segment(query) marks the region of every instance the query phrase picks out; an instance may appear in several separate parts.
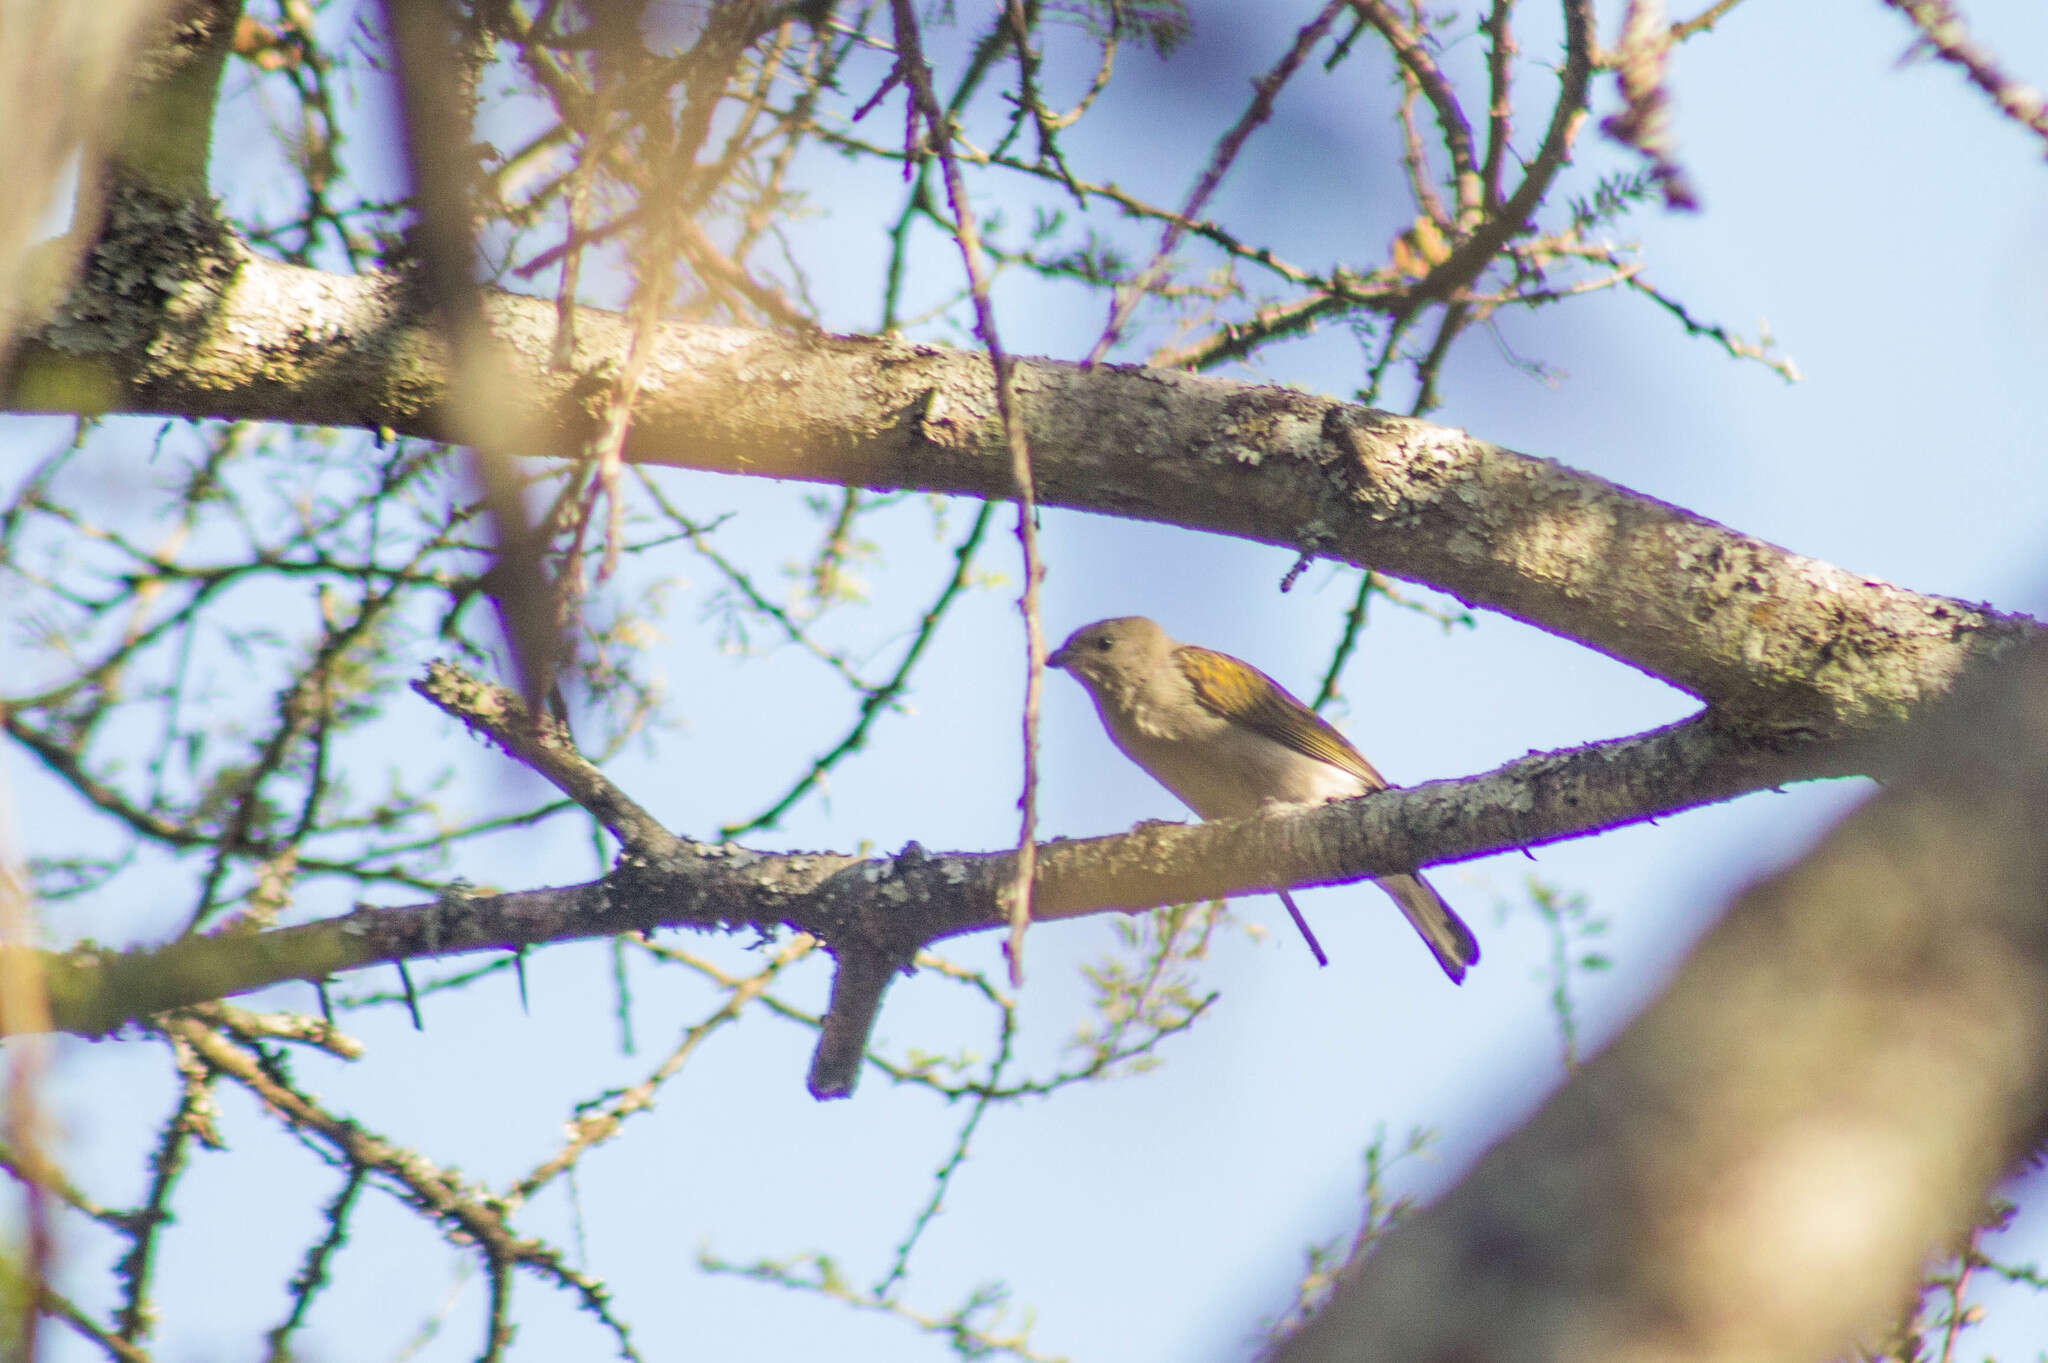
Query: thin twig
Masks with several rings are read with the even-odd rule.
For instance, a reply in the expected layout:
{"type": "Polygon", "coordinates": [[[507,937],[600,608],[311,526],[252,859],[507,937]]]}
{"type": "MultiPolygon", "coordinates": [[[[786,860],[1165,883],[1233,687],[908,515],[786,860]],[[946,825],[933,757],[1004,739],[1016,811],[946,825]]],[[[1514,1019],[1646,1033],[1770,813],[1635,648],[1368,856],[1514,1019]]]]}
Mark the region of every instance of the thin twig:
{"type": "Polygon", "coordinates": [[[1011,363],[1000,341],[976,219],[953,148],[954,128],[951,114],[941,108],[934,93],[912,0],[891,0],[901,69],[939,160],[955,222],[955,234],[972,291],[977,333],[987,349],[995,377],[997,402],[1011,459],[1011,470],[1018,507],[1017,533],[1022,553],[1024,577],[1020,603],[1025,625],[1026,663],[1022,734],[1022,789],[1019,802],[1021,812],[1009,939],[1005,947],[1013,986],[1022,984],[1022,942],[1030,917],[1036,853],[1037,735],[1045,650],[1037,592],[1042,572],[1036,536],[1036,497],[1026,429],[1016,393],[1011,363]]]}
{"type": "Polygon", "coordinates": [[[1314,46],[1326,35],[1347,0],[1331,0],[1314,19],[1297,33],[1294,43],[1269,72],[1253,81],[1254,97],[1234,126],[1219,140],[1204,171],[1176,219],[1169,222],[1150,262],[1126,288],[1118,291],[1108,321],[1084,363],[1091,367],[1101,362],[1120,337],[1135,309],[1166,269],[1183,233],[1182,222],[1197,218],[1254,131],[1270,118],[1276,96],[1301,66],[1314,46]]]}
{"type": "Polygon", "coordinates": [[[1941,59],[1962,69],[1970,81],[1991,98],[2003,115],[2034,132],[2048,146],[2048,108],[2039,92],[2006,76],[1987,52],[1971,39],[1960,15],[1947,0],[1882,0],[1885,4],[1905,15],[1919,31],[1920,37],[1941,59]]]}
{"type": "Polygon", "coordinates": [[[1412,76],[1435,112],[1456,187],[1460,226],[1469,226],[1483,210],[1482,177],[1474,152],[1471,126],[1449,82],[1416,31],[1404,23],[1385,0],[1349,0],[1353,10],[1385,38],[1405,72],[1412,76]]]}

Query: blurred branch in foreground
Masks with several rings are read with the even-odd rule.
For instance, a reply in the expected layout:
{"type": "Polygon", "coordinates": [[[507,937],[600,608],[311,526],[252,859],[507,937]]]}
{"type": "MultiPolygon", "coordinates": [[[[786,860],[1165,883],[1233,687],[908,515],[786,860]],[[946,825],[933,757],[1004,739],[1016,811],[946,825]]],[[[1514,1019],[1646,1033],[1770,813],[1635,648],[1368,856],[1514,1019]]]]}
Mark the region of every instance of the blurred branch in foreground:
{"type": "Polygon", "coordinates": [[[1893,753],[1894,784],[1845,820],[1799,864],[1745,892],[1656,1004],[1445,1198],[1398,1231],[1276,1356],[1285,1363],[1420,1359],[1815,1360],[1878,1332],[1913,1298],[1929,1255],[1980,1224],[1990,1187],[2039,1145],[2048,1111],[2048,859],[2048,645],[2035,642],[1967,687],[1893,753]]]}

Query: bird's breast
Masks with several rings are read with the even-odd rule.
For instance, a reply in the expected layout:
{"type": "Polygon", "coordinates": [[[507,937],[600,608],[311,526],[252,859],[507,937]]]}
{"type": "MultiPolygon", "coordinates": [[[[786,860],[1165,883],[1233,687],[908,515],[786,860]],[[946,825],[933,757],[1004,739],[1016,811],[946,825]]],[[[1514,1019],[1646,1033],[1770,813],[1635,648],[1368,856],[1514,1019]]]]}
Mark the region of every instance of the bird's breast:
{"type": "Polygon", "coordinates": [[[1315,803],[1362,794],[1366,787],[1351,773],[1301,753],[1255,730],[1204,710],[1190,714],[1188,707],[1155,708],[1139,704],[1123,717],[1103,707],[1104,724],[1121,750],[1205,820],[1244,817],[1276,805],[1315,803]]]}

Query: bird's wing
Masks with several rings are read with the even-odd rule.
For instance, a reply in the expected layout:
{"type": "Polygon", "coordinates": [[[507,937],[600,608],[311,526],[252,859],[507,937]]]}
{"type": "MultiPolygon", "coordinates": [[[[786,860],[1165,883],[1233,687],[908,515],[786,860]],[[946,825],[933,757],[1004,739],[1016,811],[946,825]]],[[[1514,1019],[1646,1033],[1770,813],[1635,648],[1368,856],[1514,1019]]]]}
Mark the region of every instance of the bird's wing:
{"type": "Polygon", "coordinates": [[[1333,765],[1359,778],[1371,789],[1385,789],[1388,783],[1342,734],[1260,670],[1231,656],[1197,646],[1183,644],[1173,655],[1201,704],[1218,715],[1252,729],[1314,759],[1333,765]]]}

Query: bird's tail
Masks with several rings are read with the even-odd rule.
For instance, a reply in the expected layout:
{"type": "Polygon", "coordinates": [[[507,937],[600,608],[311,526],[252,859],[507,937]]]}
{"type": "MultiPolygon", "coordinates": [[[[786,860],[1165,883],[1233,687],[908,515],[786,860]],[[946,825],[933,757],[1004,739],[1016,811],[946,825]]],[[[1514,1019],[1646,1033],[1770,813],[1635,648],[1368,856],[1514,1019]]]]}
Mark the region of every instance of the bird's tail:
{"type": "Polygon", "coordinates": [[[1468,967],[1476,963],[1480,955],[1479,945],[1473,933],[1429,883],[1417,875],[1395,875],[1373,882],[1393,898],[1436,957],[1442,968],[1454,983],[1461,983],[1468,967]]]}

